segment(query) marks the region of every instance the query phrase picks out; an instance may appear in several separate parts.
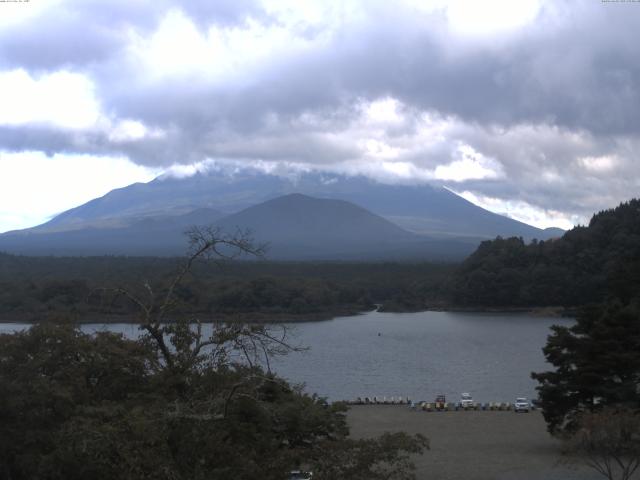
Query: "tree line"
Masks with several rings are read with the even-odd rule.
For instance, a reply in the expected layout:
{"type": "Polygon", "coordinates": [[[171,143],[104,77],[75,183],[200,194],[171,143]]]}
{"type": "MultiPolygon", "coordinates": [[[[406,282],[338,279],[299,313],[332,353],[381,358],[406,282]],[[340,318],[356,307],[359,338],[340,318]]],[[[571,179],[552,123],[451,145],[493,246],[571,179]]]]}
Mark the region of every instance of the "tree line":
{"type": "MultiPolygon", "coordinates": [[[[426,308],[424,291],[436,293],[454,267],[450,264],[368,263],[333,263],[242,261],[231,262],[218,259],[214,269],[211,260],[202,260],[195,264],[176,292],[178,302],[174,314],[197,315],[208,320],[242,314],[246,317],[289,320],[326,318],[371,310],[375,304],[383,304],[388,311],[420,310],[426,308]]],[[[136,306],[124,298],[104,295],[105,287],[114,288],[123,285],[148,285],[160,291],[167,282],[182,259],[172,258],[119,257],[31,257],[0,254],[0,319],[34,321],[45,319],[104,320],[111,316],[130,317],[136,314],[136,306]]]]}

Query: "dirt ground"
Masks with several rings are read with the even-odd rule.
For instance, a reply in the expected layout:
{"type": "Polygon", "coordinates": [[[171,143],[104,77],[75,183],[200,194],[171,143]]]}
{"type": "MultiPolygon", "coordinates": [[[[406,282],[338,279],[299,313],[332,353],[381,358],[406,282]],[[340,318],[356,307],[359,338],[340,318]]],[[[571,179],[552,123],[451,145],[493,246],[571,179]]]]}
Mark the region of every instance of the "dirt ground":
{"type": "Polygon", "coordinates": [[[414,411],[406,406],[380,405],[352,406],[347,416],[353,438],[374,437],[385,432],[404,431],[408,433],[421,433],[430,439],[431,449],[415,459],[417,480],[494,480],[596,480],[602,477],[592,470],[567,461],[561,454],[558,441],[550,437],[546,431],[541,412],[517,413],[510,411],[470,411],[432,412],[414,411]]]}

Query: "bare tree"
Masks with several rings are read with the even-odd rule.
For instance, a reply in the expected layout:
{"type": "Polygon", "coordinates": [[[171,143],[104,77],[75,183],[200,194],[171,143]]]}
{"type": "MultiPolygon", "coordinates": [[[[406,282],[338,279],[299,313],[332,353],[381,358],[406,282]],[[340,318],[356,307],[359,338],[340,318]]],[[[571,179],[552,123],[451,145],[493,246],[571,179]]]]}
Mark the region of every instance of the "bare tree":
{"type": "Polygon", "coordinates": [[[283,326],[278,327],[229,322],[212,322],[212,333],[205,338],[200,319],[180,317],[171,320],[167,317],[178,304],[177,289],[191,272],[197,261],[204,260],[216,263],[245,256],[262,257],[266,246],[256,244],[248,231],[239,230],[232,234],[226,234],[216,227],[193,227],[186,232],[189,244],[187,255],[166,288],[158,294],[147,281],[141,294],[136,294],[129,288],[104,289],[126,298],[138,308],[140,329],[146,332],[142,339],[156,350],[159,358],[159,368],[182,373],[203,364],[216,367],[227,365],[239,356],[249,367],[261,363],[270,371],[270,357],[301,349],[291,346],[287,341],[287,329],[283,326]]]}
{"type": "Polygon", "coordinates": [[[584,413],[580,419],[580,429],[567,440],[568,453],[575,455],[587,465],[609,480],[629,480],[637,470],[640,465],[640,414],[636,411],[625,408],[616,408],[610,407],[597,412],[584,413]]]}

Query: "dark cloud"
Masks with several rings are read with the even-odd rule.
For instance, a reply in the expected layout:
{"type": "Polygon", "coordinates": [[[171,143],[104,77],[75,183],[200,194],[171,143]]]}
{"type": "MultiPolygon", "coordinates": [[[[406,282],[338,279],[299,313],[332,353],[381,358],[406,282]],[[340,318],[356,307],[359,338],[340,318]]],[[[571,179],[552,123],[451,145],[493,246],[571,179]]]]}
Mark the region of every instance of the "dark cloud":
{"type": "Polygon", "coordinates": [[[390,95],[413,107],[456,116],[466,121],[505,126],[544,123],[601,134],[637,134],[640,124],[640,63],[640,44],[634,40],[638,22],[623,11],[604,4],[585,5],[577,2],[575,15],[582,15],[580,22],[565,11],[555,25],[544,27],[545,12],[541,13],[540,28],[534,25],[511,37],[461,45],[457,52],[441,30],[407,12],[383,12],[359,26],[346,25],[322,48],[272,59],[269,64],[251,70],[222,84],[166,81],[151,85],[141,74],[141,85],[137,88],[135,80],[112,95],[105,91],[109,106],[120,114],[141,118],[153,124],[169,124],[178,121],[191,126],[199,123],[224,124],[240,131],[260,129],[265,114],[296,115],[311,110],[341,108],[361,98],[372,99],[390,95]]]}
{"type": "MultiPolygon", "coordinates": [[[[136,120],[160,134],[137,139],[114,139],[106,126],[78,132],[31,125],[0,128],[0,141],[4,149],[125,155],[141,164],[159,166],[221,158],[249,163],[260,160],[332,167],[342,163],[356,166],[385,161],[384,151],[377,156],[362,146],[374,139],[389,145],[391,162],[406,162],[425,172],[456,160],[461,144],[502,165],[498,177],[460,181],[460,187],[495,199],[518,199],[544,209],[561,209],[582,215],[611,201],[610,185],[615,185],[617,197],[634,195],[640,173],[632,159],[640,130],[640,44],[637,40],[640,12],[638,4],[587,1],[542,3],[537,19],[518,31],[483,37],[455,36],[446,28],[443,10],[426,13],[384,2],[363,3],[359,16],[329,18],[326,23],[292,23],[270,14],[256,1],[173,3],[167,0],[137,2],[84,0],[56,5],[55,22],[47,9],[27,23],[0,29],[0,66],[5,70],[20,68],[35,72],[69,69],[91,77],[103,111],[113,126],[122,120],[136,120]],[[171,8],[182,11],[205,36],[212,27],[227,34],[255,27],[291,30],[302,45],[275,48],[270,56],[237,64],[225,73],[189,72],[154,77],[129,52],[132,31],[142,39],[151,36],[171,8]],[[389,97],[397,100],[403,121],[379,126],[368,124],[362,110],[371,102],[389,97]],[[424,114],[443,128],[425,127],[424,114]]],[[[201,59],[204,66],[218,62],[216,56],[201,59]]]]}

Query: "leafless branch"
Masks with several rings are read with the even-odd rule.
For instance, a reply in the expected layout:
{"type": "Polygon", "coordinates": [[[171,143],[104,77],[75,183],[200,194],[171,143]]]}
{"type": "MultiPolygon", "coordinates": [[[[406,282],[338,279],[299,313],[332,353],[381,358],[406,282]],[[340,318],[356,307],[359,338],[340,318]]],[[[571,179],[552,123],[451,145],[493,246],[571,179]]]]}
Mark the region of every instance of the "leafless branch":
{"type": "Polygon", "coordinates": [[[617,479],[628,480],[640,466],[640,413],[623,407],[616,408],[610,407],[597,412],[585,413],[580,418],[581,429],[569,440],[570,451],[582,458],[585,464],[609,480],[617,479]]]}

